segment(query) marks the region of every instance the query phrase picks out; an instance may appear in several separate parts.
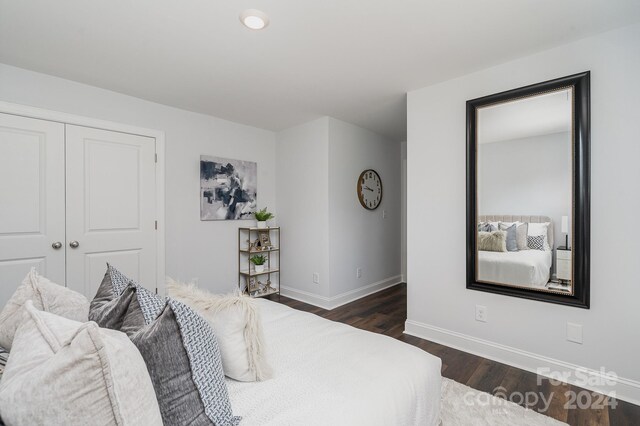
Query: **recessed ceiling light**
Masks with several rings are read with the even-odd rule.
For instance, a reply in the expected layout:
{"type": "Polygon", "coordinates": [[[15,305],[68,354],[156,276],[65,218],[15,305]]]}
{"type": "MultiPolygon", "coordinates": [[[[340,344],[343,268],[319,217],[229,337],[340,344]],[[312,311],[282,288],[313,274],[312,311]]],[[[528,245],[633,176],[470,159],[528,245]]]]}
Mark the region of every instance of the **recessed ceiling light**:
{"type": "Polygon", "coordinates": [[[269,22],[269,18],[265,13],[255,9],[250,9],[243,11],[240,15],[240,21],[247,27],[253,30],[259,30],[263,29],[268,26],[269,22]]]}

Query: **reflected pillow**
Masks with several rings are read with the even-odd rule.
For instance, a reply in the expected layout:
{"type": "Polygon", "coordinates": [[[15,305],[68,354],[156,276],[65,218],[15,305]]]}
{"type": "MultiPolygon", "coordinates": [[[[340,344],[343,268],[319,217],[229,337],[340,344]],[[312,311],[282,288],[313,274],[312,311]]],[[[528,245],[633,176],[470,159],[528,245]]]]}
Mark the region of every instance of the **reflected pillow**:
{"type": "Polygon", "coordinates": [[[544,251],[545,249],[545,242],[546,236],[540,235],[536,236],[529,236],[527,237],[528,245],[529,248],[535,250],[539,250],[544,251]]]}
{"type": "Polygon", "coordinates": [[[479,232],[477,242],[478,250],[482,251],[505,252],[507,251],[506,244],[506,237],[507,233],[504,231],[495,231],[493,232],[479,232]]]}
{"type": "Polygon", "coordinates": [[[527,240],[528,230],[528,223],[517,223],[516,234],[516,238],[518,250],[527,250],[528,248],[527,240]]]}
{"type": "Polygon", "coordinates": [[[544,250],[549,250],[551,249],[549,245],[548,236],[548,228],[551,222],[546,222],[542,223],[529,223],[528,226],[527,236],[544,236],[544,250]]]}
{"type": "Polygon", "coordinates": [[[506,245],[507,251],[518,251],[517,236],[517,227],[515,223],[508,226],[504,223],[499,223],[499,230],[507,232],[506,241],[506,245]]]}

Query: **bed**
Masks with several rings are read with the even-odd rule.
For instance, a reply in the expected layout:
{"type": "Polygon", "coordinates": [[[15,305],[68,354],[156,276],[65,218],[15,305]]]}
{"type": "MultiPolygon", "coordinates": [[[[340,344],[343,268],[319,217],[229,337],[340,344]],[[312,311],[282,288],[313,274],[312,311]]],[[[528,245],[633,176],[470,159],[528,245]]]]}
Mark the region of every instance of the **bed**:
{"type": "MultiPolygon", "coordinates": [[[[511,252],[500,252],[478,251],[478,280],[484,282],[499,283],[532,288],[545,288],[550,279],[553,256],[553,250],[523,250],[511,252]]],[[[551,222],[547,234],[547,241],[551,248],[554,244],[553,221],[547,216],[518,216],[492,215],[492,216],[479,216],[479,222],[515,222],[540,223],[551,222]]]]}
{"type": "MultiPolygon", "coordinates": [[[[242,417],[241,426],[331,425],[368,426],[382,425],[423,426],[436,426],[440,421],[441,385],[441,360],[425,351],[387,336],[366,331],[325,319],[313,314],[296,310],[282,304],[263,299],[253,299],[260,309],[265,347],[269,363],[273,369],[273,378],[260,382],[240,382],[229,378],[225,378],[233,413],[242,417]]],[[[0,367],[6,361],[7,353],[0,349],[0,367]]]]}
{"type": "Polygon", "coordinates": [[[478,272],[479,280],[483,281],[499,283],[508,283],[513,285],[540,288],[544,288],[548,282],[550,277],[550,271],[552,260],[552,255],[550,250],[524,250],[515,252],[500,252],[478,251],[478,272]]]}
{"type": "Polygon", "coordinates": [[[256,299],[260,307],[269,360],[274,370],[274,378],[263,382],[247,383],[226,379],[234,412],[243,417],[241,425],[368,425],[437,425],[439,421],[441,379],[441,360],[417,348],[389,337],[357,329],[347,325],[330,321],[268,300],[256,299]]]}

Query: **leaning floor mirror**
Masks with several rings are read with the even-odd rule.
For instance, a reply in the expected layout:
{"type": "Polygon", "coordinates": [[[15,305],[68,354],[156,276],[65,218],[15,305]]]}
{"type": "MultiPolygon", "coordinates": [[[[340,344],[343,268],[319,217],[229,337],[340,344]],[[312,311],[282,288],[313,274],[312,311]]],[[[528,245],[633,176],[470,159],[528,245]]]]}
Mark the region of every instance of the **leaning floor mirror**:
{"type": "Polygon", "coordinates": [[[590,202],[590,72],[585,72],[467,101],[467,288],[477,290],[585,308],[589,308],[590,202]]]}

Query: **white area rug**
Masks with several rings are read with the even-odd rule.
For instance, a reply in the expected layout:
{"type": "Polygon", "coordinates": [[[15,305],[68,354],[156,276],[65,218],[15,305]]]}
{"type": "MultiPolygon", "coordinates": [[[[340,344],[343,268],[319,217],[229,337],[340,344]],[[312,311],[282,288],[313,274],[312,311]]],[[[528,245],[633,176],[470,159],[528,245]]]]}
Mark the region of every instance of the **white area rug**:
{"type": "Polygon", "coordinates": [[[519,425],[534,426],[560,426],[566,424],[501,398],[471,388],[449,379],[443,377],[442,388],[441,420],[443,426],[515,426],[519,425]]]}

